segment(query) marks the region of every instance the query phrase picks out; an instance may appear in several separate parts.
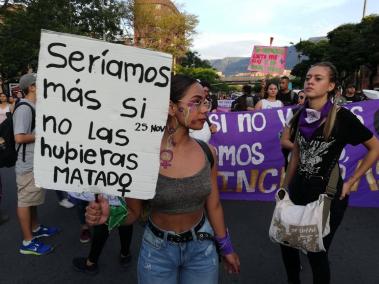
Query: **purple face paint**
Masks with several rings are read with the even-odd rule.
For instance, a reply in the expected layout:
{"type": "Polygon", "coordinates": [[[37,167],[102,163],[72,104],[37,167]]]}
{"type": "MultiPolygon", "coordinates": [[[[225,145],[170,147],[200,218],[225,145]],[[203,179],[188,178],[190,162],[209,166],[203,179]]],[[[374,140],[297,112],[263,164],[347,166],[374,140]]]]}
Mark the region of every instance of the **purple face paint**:
{"type": "Polygon", "coordinates": [[[160,151],[160,165],[165,169],[166,169],[172,165],[171,162],[173,159],[173,151],[168,149],[167,149],[160,151]]]}

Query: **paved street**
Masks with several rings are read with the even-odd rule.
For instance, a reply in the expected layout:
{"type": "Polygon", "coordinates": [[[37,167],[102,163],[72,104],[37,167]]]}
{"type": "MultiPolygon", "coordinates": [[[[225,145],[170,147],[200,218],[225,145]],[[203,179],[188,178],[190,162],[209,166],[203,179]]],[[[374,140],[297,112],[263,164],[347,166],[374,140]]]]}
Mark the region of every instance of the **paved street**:
{"type": "MultiPolygon", "coordinates": [[[[65,209],[59,206],[54,192],[48,191],[46,202],[40,209],[40,219],[44,224],[61,226],[62,231],[59,235],[44,241],[57,245],[56,249],[52,254],[45,256],[25,256],[18,253],[18,249],[21,241],[21,235],[15,213],[16,201],[16,188],[12,169],[1,169],[4,191],[3,207],[11,216],[11,220],[0,228],[0,283],[137,283],[136,276],[136,265],[142,230],[141,226],[135,224],[135,231],[132,247],[132,252],[134,257],[132,266],[127,270],[122,270],[117,261],[119,246],[118,233],[112,234],[103,252],[99,262],[100,272],[97,276],[89,276],[73,271],[71,264],[72,257],[84,256],[88,253],[89,245],[84,245],[79,242],[79,227],[75,209],[65,209]]],[[[231,201],[223,201],[224,209],[227,223],[231,232],[234,245],[241,258],[241,275],[237,277],[229,277],[221,270],[220,283],[285,283],[285,273],[281,260],[279,248],[268,240],[268,229],[274,203],[231,201]]],[[[379,284],[379,209],[365,208],[349,208],[342,225],[337,233],[330,252],[332,276],[332,283],[339,284],[379,284]]],[[[303,283],[311,283],[311,272],[305,257],[302,259],[303,266],[302,277],[303,283]]]]}

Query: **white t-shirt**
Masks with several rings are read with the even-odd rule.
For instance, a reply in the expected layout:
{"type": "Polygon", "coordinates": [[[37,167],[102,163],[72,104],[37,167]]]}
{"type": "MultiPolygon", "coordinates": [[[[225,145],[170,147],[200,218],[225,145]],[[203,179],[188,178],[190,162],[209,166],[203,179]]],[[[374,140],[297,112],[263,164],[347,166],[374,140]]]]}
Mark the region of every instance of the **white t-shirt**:
{"type": "Polygon", "coordinates": [[[189,134],[192,138],[204,141],[204,142],[208,143],[211,138],[211,132],[209,126],[207,122],[205,122],[202,129],[200,130],[194,130],[190,129],[189,132],[189,134]]]}
{"type": "Polygon", "coordinates": [[[7,105],[4,109],[0,108],[0,125],[6,118],[6,113],[9,112],[10,112],[9,104],[7,104],[7,105]]]}
{"type": "Polygon", "coordinates": [[[267,109],[278,108],[283,107],[283,103],[279,100],[274,101],[270,101],[266,99],[262,99],[261,102],[262,100],[262,109],[267,109]]]}

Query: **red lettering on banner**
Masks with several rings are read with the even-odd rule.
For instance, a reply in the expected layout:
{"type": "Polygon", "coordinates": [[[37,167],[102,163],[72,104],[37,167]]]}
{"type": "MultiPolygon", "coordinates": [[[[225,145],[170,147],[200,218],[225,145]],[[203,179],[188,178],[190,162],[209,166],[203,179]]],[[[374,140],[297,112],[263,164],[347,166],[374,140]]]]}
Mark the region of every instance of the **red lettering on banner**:
{"type": "Polygon", "coordinates": [[[277,58],[277,55],[271,54],[269,56],[269,60],[275,60],[276,62],[277,58]]]}

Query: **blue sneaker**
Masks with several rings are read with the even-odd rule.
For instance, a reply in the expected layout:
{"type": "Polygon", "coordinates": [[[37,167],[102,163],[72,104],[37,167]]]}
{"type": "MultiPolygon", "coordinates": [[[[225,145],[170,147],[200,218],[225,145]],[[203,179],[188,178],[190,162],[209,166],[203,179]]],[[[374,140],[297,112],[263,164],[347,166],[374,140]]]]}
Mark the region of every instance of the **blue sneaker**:
{"type": "Polygon", "coordinates": [[[44,255],[50,253],[53,249],[53,247],[49,245],[43,244],[43,243],[36,240],[32,240],[29,245],[26,246],[22,244],[19,250],[19,252],[22,254],[33,255],[44,255]]]}
{"type": "Polygon", "coordinates": [[[34,239],[42,237],[49,237],[55,235],[60,232],[60,229],[56,227],[48,227],[41,225],[38,231],[36,232],[32,232],[33,238],[34,239]]]}

